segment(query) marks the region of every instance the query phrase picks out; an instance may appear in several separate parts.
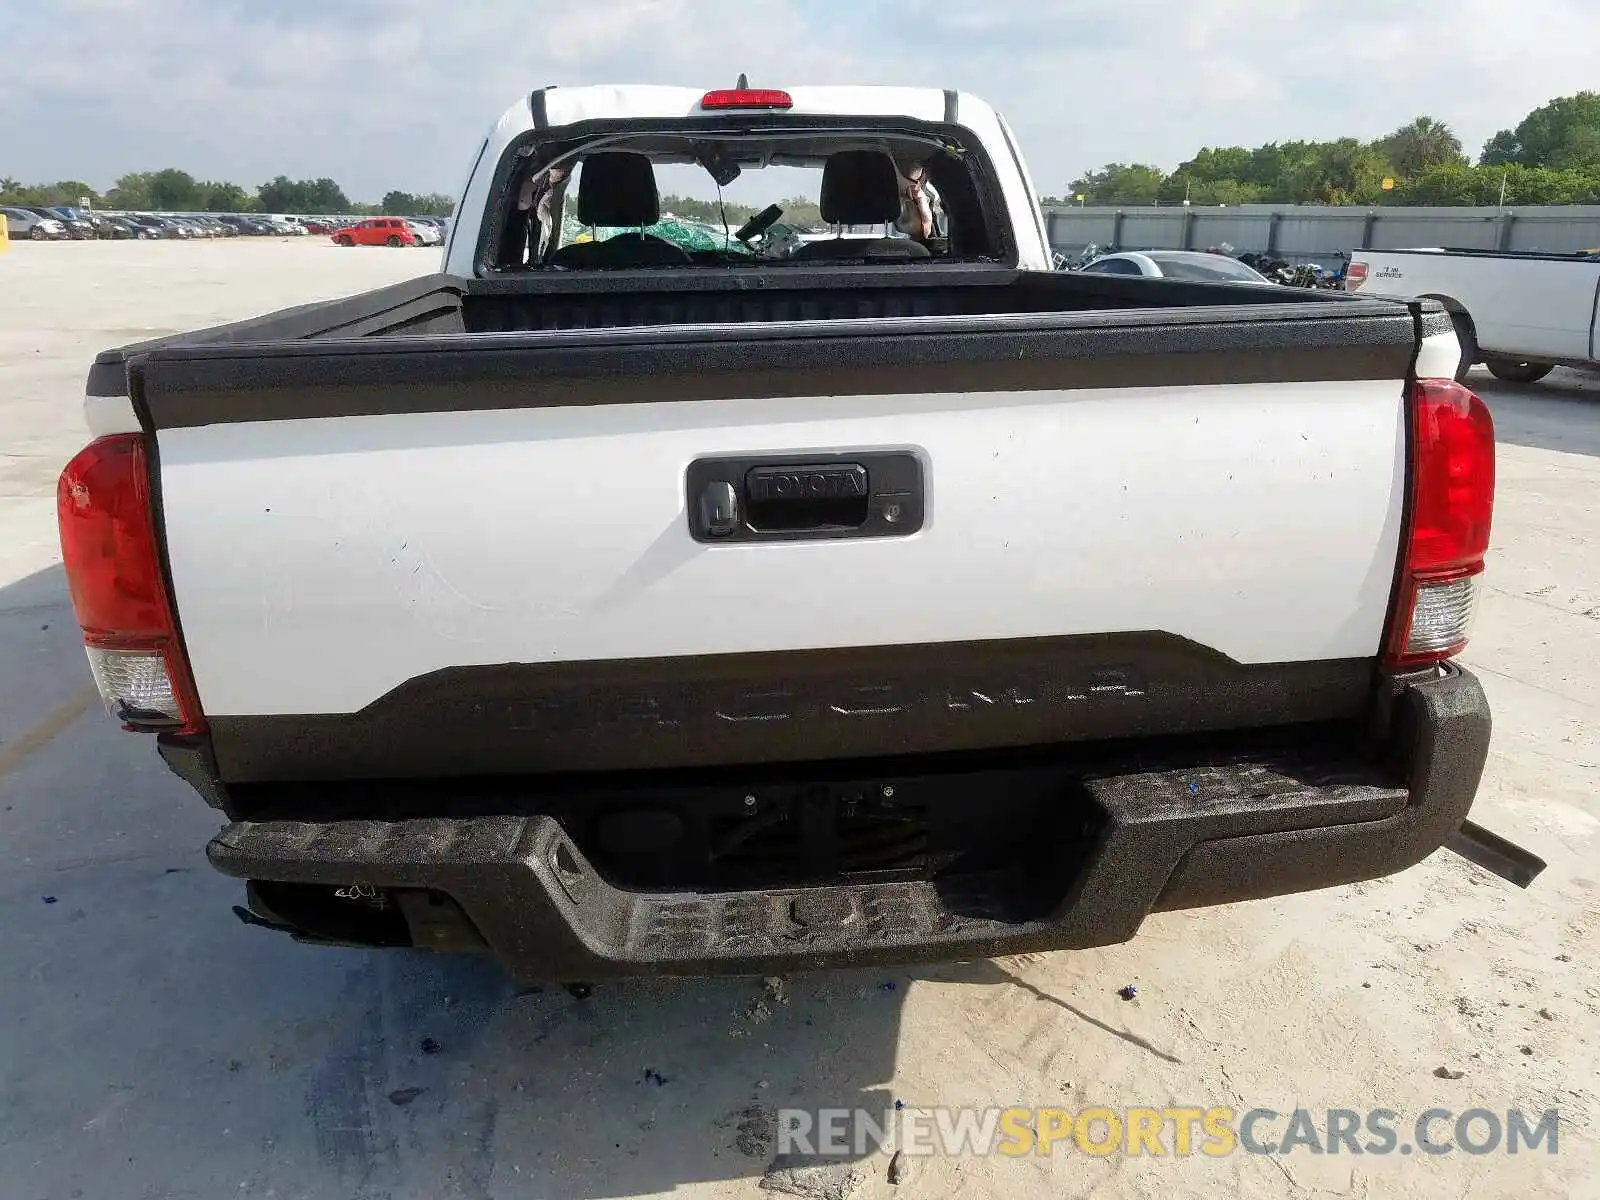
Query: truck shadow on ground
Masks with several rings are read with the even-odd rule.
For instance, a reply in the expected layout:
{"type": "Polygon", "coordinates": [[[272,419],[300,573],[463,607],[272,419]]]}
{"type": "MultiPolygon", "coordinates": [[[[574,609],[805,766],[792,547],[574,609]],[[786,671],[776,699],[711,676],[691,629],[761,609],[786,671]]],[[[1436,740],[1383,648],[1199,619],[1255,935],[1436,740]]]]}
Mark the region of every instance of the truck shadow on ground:
{"type": "Polygon", "coordinates": [[[621,1197],[762,1176],[773,1158],[774,1111],[783,1107],[889,1109],[907,976],[877,971],[821,973],[785,979],[651,980],[602,985],[581,1000],[560,987],[521,988],[485,959],[311,948],[239,923],[230,911],[243,889],[209,870],[202,848],[222,819],[161,765],[148,738],[124,734],[99,711],[58,566],[0,589],[0,928],[0,1169],[8,1195],[237,1195],[382,1200],[413,1196],[621,1197]]]}
{"type": "Polygon", "coordinates": [[[1544,380],[1531,384],[1515,384],[1496,380],[1484,370],[1474,371],[1466,383],[1486,401],[1494,418],[1497,442],[1575,454],[1600,455],[1600,375],[1560,368],[1544,380]]]}
{"type": "Polygon", "coordinates": [[[318,1161],[356,1195],[427,1194],[499,1195],[620,1197],[661,1192],[689,1184],[760,1177],[774,1158],[777,1109],[862,1108],[881,1116],[895,1101],[885,1084],[893,1075],[905,979],[885,972],[824,973],[767,981],[757,979],[632,981],[599,986],[583,1000],[560,988],[517,989],[490,963],[393,954],[352,970],[329,1040],[306,1075],[306,1113],[317,1132],[318,1161]]]}

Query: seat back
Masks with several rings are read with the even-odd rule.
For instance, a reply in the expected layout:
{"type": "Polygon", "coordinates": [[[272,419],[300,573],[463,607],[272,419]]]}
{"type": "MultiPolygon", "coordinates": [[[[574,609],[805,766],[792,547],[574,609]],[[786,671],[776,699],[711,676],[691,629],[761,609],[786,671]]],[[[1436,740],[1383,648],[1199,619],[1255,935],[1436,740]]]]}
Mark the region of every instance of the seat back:
{"type": "MultiPolygon", "coordinates": [[[[824,167],[819,210],[825,223],[844,226],[893,222],[899,217],[902,203],[898,173],[891,155],[881,151],[855,150],[833,153],[824,167]]],[[[807,260],[868,257],[927,258],[930,252],[921,244],[906,238],[839,238],[809,242],[794,253],[793,258],[807,260]]]]}
{"type": "MultiPolygon", "coordinates": [[[[592,154],[583,159],[578,191],[578,218],[585,226],[644,227],[659,221],[659,196],[652,165],[646,156],[626,152],[609,151],[592,154]]],[[[686,250],[660,238],[640,233],[622,233],[605,240],[570,244],[555,251],[550,260],[553,265],[572,268],[619,268],[666,265],[687,265],[691,260],[686,250]]]]}

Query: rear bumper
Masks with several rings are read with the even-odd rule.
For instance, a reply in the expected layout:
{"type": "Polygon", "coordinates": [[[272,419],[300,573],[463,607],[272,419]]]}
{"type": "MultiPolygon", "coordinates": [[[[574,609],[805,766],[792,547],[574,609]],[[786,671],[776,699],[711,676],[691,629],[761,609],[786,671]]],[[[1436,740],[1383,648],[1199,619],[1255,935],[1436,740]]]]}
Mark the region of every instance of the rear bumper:
{"type": "MultiPolygon", "coordinates": [[[[207,855],[219,871],[246,879],[346,887],[360,882],[375,890],[424,889],[453,899],[485,945],[516,975],[530,979],[584,979],[647,974],[768,973],[794,969],[960,959],[1111,944],[1128,940],[1151,911],[1201,907],[1349,883],[1401,871],[1431,854],[1459,827],[1471,806],[1487,753],[1491,720],[1482,690],[1472,675],[1452,667],[1436,678],[1397,684],[1383,763],[1352,756],[1237,751],[1190,762],[1128,758],[1082,775],[1077,784],[1098,814],[1092,846],[1061,861],[1049,902],[1028,919],[1012,919],[1003,886],[986,878],[710,893],[624,891],[602,879],[554,817],[502,815],[452,819],[236,822],[211,842],[207,855]]],[[[428,926],[412,923],[421,945],[428,926]]]]}

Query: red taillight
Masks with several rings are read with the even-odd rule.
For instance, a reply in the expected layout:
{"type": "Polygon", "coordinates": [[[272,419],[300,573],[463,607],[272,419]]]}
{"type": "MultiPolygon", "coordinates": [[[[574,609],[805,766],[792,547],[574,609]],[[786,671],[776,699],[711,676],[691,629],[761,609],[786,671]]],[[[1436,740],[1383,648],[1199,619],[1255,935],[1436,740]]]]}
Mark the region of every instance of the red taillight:
{"type": "Polygon", "coordinates": [[[1413,470],[1413,500],[1409,566],[1418,571],[1434,571],[1480,566],[1489,544],[1493,502],[1495,455],[1493,420],[1481,399],[1454,380],[1427,379],[1415,382],[1413,393],[1414,435],[1413,470]]]}
{"type": "Polygon", "coordinates": [[[74,457],[59,477],[57,496],[58,522],[69,591],[96,681],[109,708],[131,729],[157,729],[199,733],[205,726],[178,635],[161,567],[151,509],[145,444],[140,434],[118,434],[97,439],[74,457]]]}
{"type": "Polygon", "coordinates": [[[1387,660],[1391,666],[1409,667],[1447,659],[1465,647],[1489,541],[1493,505],[1495,454],[1492,416],[1480,398],[1454,380],[1426,379],[1413,383],[1411,411],[1412,459],[1406,534],[1398,596],[1387,641],[1387,660]]]}
{"type": "Polygon", "coordinates": [[[790,109],[794,105],[791,96],[782,90],[742,88],[738,89],[716,90],[705,93],[700,102],[701,109],[790,109]]]}
{"type": "Polygon", "coordinates": [[[1358,290],[1364,283],[1368,276],[1368,265],[1363,262],[1351,261],[1346,268],[1344,283],[1345,290],[1350,291],[1358,290]]]}

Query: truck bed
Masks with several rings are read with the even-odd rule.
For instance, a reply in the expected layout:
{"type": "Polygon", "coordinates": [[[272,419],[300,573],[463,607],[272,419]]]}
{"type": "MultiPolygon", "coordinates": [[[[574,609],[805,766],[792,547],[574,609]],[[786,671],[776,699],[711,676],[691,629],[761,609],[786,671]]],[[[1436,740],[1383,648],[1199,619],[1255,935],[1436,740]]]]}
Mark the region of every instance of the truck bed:
{"type": "Polygon", "coordinates": [[[1352,304],[1369,314],[1393,311],[1354,298],[1285,288],[1269,289],[1164,280],[1018,271],[989,265],[915,269],[852,268],[666,272],[654,271],[525,275],[471,280],[435,274],[335,301],[315,303],[209,329],[165,337],[101,352],[90,375],[90,395],[125,396],[127,359],[177,347],[212,347],[219,356],[238,346],[264,347],[379,339],[652,327],[975,317],[1038,318],[1046,328],[1058,317],[1098,312],[1108,315],[1160,310],[1160,325],[1173,320],[1205,320],[1208,310],[1232,308],[1346,315],[1352,304]]]}

